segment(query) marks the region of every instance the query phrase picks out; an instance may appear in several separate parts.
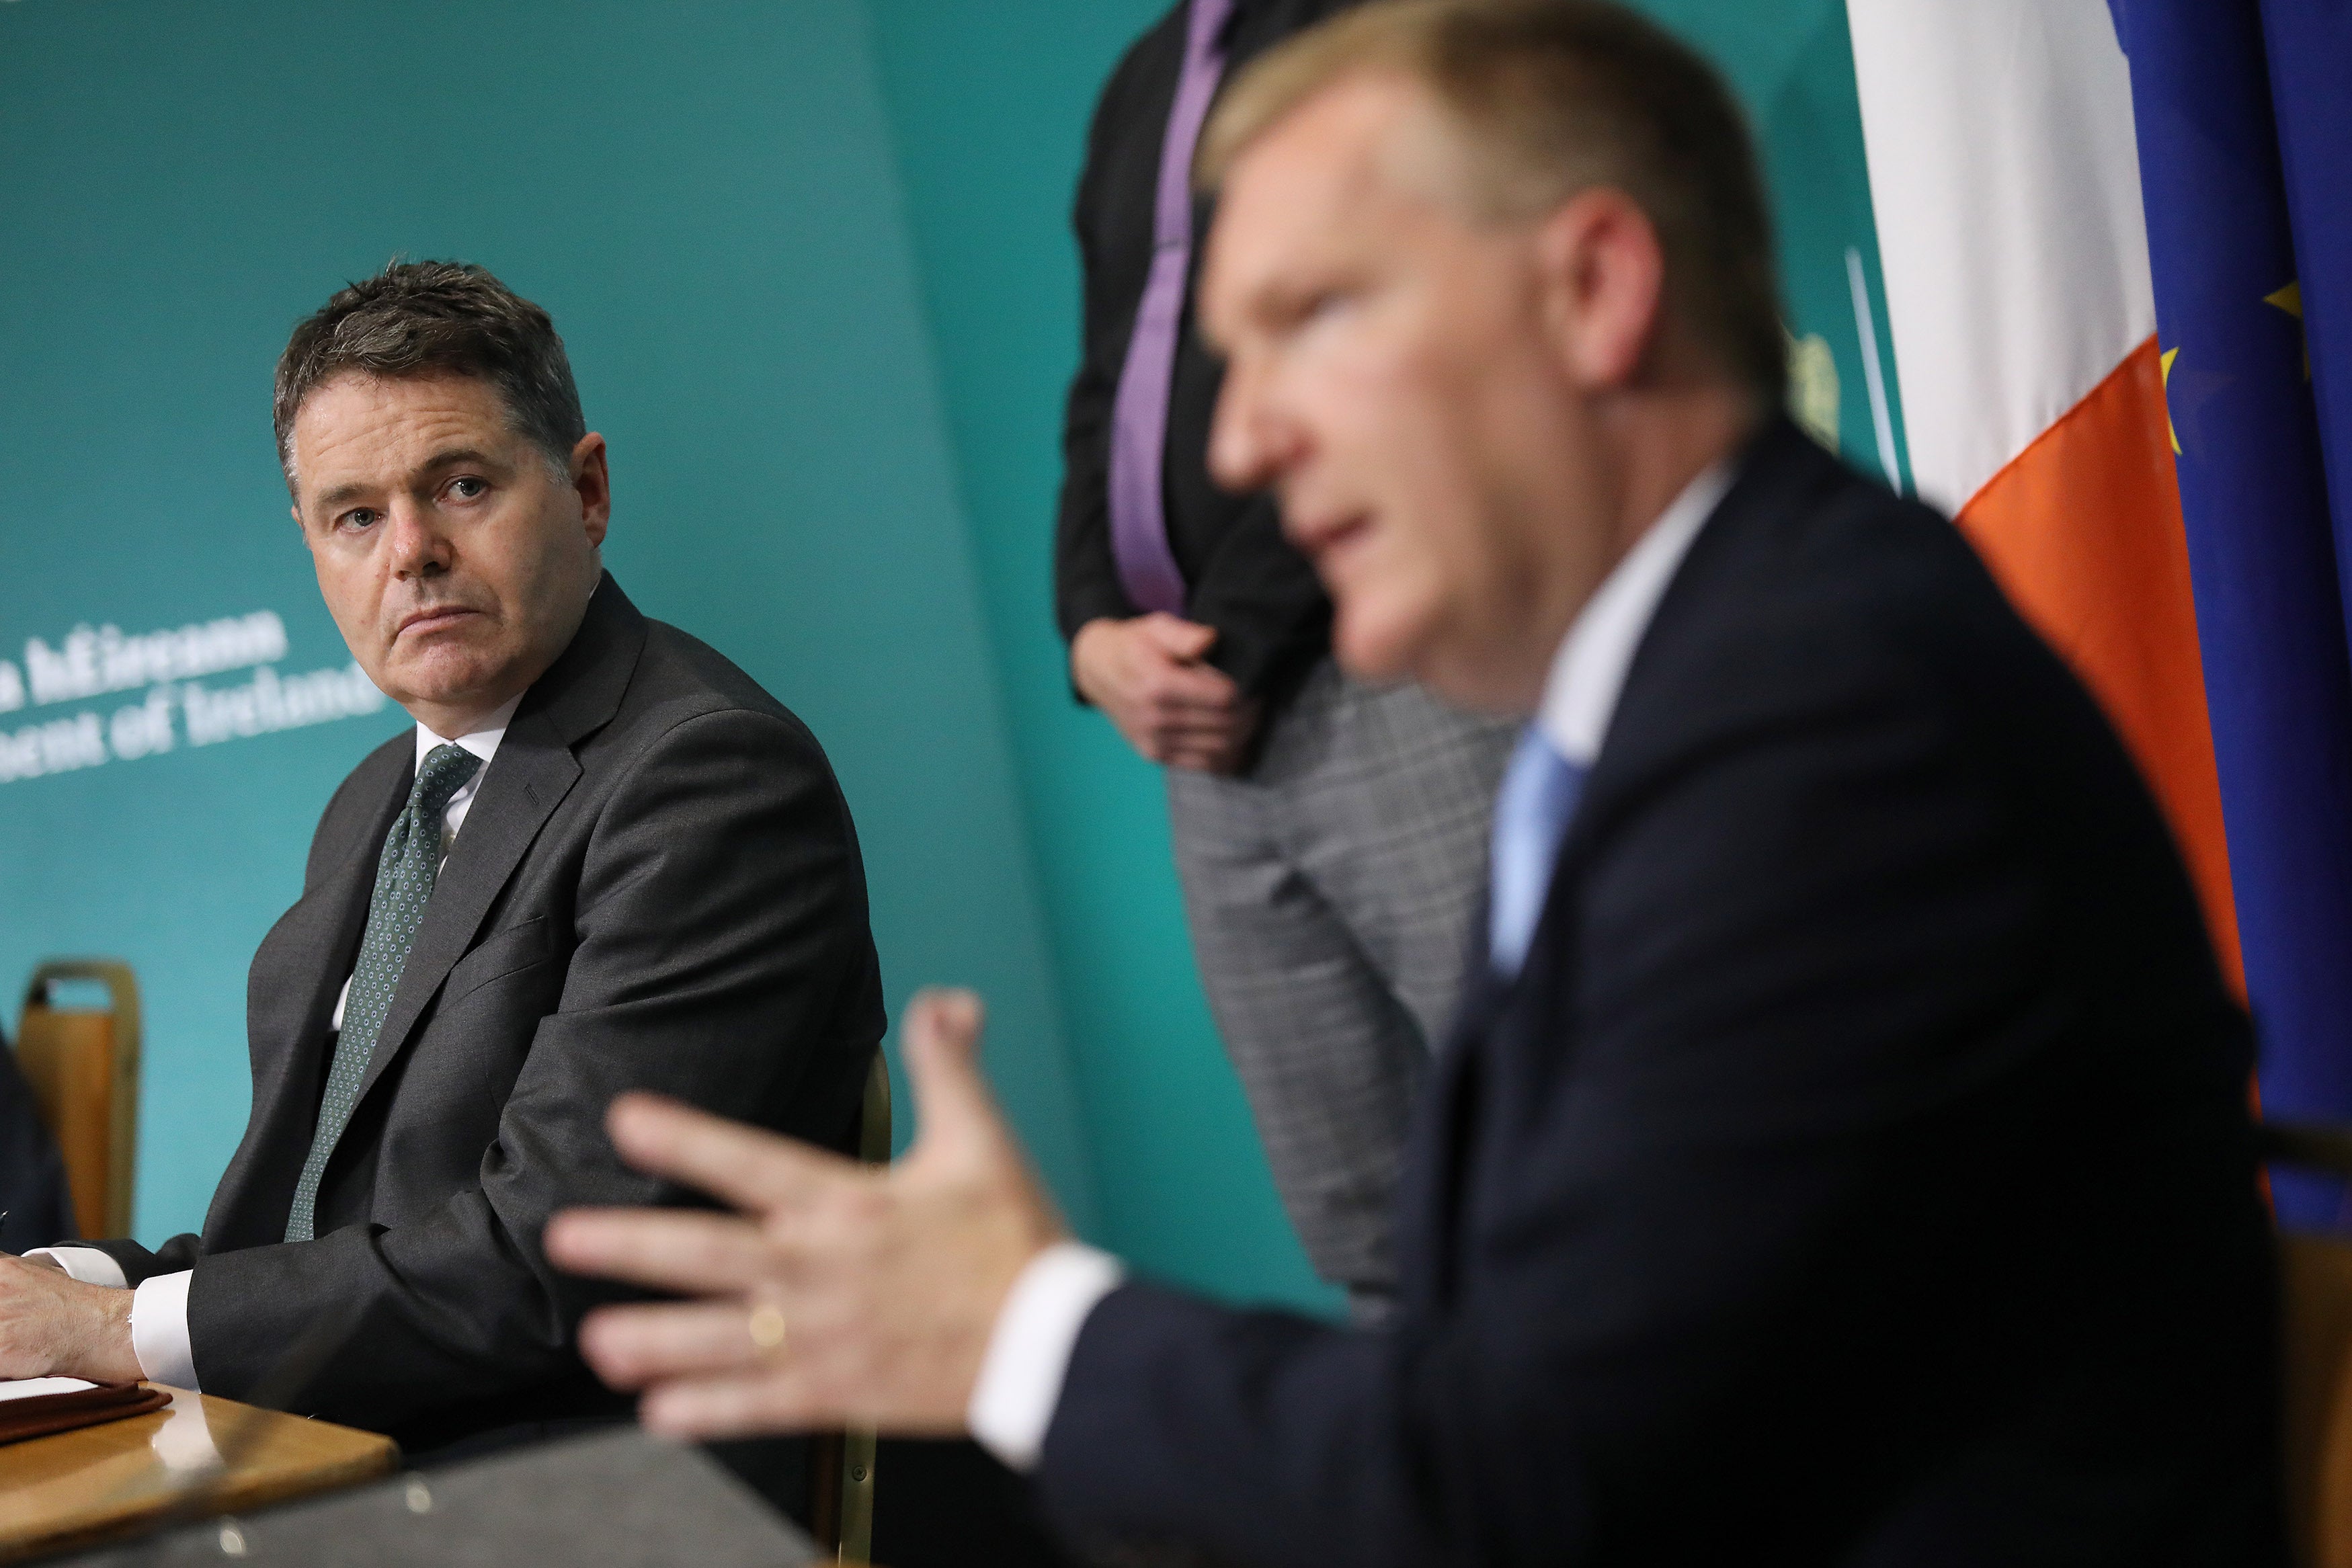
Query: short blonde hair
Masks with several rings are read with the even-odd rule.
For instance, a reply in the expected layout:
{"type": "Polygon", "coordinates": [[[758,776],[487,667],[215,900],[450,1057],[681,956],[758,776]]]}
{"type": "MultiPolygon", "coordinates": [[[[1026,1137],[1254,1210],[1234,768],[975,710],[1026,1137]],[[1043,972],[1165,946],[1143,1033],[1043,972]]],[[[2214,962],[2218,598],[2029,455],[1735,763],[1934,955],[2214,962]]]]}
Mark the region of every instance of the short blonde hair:
{"type": "Polygon", "coordinates": [[[1204,190],[1219,184],[1241,153],[1281,120],[1341,79],[1369,75],[1402,77],[1425,89],[1463,140],[1469,159],[1461,204],[1475,220],[1515,221],[1539,216],[1582,191],[1605,184],[1623,191],[1651,219],[1665,257],[1666,303],[1744,385],[1776,407],[1785,395],[1786,359],[1768,208],[1745,120],[1723,80],[1698,55],[1660,27],[1606,0],[1374,0],[1293,37],[1240,72],[1221,99],[1202,137],[1195,173],[1204,190]]]}

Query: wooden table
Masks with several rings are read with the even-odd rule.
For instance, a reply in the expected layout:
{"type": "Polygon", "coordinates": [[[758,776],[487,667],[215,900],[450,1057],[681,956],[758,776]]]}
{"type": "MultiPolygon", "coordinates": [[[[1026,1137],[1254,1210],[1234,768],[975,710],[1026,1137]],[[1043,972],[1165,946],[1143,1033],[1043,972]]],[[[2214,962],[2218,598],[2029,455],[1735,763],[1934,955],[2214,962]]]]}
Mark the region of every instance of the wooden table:
{"type": "Polygon", "coordinates": [[[0,1563],[81,1547],[131,1533],[174,1517],[199,1518],[246,1510],[375,1479],[397,1467],[398,1447],[382,1436],[174,1389],[167,1410],[0,1447],[0,1563]]]}

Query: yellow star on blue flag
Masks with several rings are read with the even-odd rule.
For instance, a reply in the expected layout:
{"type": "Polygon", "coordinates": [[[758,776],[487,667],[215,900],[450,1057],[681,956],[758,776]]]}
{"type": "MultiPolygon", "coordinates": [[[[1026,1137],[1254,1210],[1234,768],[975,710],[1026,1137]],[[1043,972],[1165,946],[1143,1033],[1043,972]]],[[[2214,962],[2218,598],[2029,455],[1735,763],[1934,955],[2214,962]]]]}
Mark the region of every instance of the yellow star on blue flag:
{"type": "MultiPolygon", "coordinates": [[[[2301,321],[2304,317],[2298,279],[2264,297],[2264,302],[2282,310],[2301,321]]],[[[2306,381],[2312,378],[2312,361],[2306,330],[2305,349],[2305,365],[2306,381]]]]}
{"type": "Polygon", "coordinates": [[[2177,432],[2177,425],[2172,418],[2169,402],[2169,386],[2174,362],[2179,352],[2178,346],[2161,353],[2159,362],[2167,405],[2168,433],[2173,452],[2178,455],[2182,455],[2182,449],[2177,432]]]}

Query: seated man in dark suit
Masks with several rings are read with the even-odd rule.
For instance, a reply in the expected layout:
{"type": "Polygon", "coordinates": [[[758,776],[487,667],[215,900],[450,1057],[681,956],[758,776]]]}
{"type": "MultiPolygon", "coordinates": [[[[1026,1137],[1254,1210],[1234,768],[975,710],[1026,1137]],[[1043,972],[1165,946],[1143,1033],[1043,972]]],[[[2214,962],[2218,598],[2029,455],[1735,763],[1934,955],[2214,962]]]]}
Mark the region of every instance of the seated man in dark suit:
{"type": "Polygon", "coordinates": [[[858,850],[849,814],[820,746],[794,716],[712,649],[638,612],[600,563],[611,504],[604,439],[587,432],[563,348],[547,315],[476,267],[421,262],[349,287],[297,329],[278,370],[275,419],[284,469],[325,600],[359,664],[418,722],[362,761],[330,800],[314,837],[301,897],[262,942],[249,977],[252,1116],[198,1236],[54,1250],[65,1271],[0,1258],[0,1377],[54,1373],[196,1386],[391,1433],[414,1453],[614,1415],[616,1404],[577,1358],[573,1329],[593,1293],[544,1263],[539,1236],[554,1207],[587,1195],[656,1203],[676,1192],[618,1164],[601,1124],[615,1092],[649,1087],[833,1147],[847,1146],[883,1019],[858,850]]]}
{"type": "Polygon", "coordinates": [[[1205,322],[1231,357],[1213,453],[1227,483],[1270,485],[1335,598],[1343,661],[1531,720],[1501,789],[1476,969],[1408,1155],[1401,1312],[1385,1333],[1229,1309],[1139,1281],[1060,1234],[976,1075],[971,999],[927,998],[909,1017],[923,1131],[908,1160],[883,1176],[673,1104],[624,1100],[612,1124],[629,1159],[725,1196],[748,1216],[565,1215],[549,1231],[553,1260],[710,1299],[614,1308],[583,1326],[586,1354],[665,1429],[708,1434],[866,1417],[898,1429],[971,1431],[1034,1474],[1051,1507],[1083,1534],[1183,1542],[1231,1563],[2273,1564],[2279,1562],[2272,1260],[2244,1100],[2250,1041],[2151,797],[2085,691],[2021,621],[1948,521],[1847,471],[1787,422],[1766,210],[1744,129],[1723,85],[1681,45],[1619,7],[1571,0],[1404,0],[1364,8],[1265,57],[1229,91],[1203,146],[1223,193],[1207,262],[1205,322]]]}

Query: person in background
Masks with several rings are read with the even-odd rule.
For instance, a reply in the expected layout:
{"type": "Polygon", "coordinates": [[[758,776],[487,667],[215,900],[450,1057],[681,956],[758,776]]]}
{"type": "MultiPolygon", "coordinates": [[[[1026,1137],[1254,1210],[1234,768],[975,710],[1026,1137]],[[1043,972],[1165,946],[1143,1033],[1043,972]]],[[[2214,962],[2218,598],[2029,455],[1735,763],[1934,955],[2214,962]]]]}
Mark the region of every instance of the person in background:
{"type": "Polygon", "coordinates": [[[1357,1315],[1374,1319],[1393,1301],[1393,1188],[1411,1103],[1457,993],[1494,787],[1510,745],[1508,728],[1449,709],[1419,689],[1353,680],[1330,657],[1330,604],[1306,559],[1282,537],[1276,503],[1263,492],[1228,492],[1209,474],[1204,455],[1223,366],[1194,327],[1194,235],[1207,218],[1188,181],[1195,141],[1221,79],[1351,0],[1181,0],[1125,57],[1102,92],[1074,214],[1084,277],[1083,359],[1068,393],[1056,564],[1056,601],[1075,690],[1165,774],[1173,844],[1197,965],[1219,1030],[1245,1090],[1280,1197],[1318,1275],[1346,1289],[1357,1315]]]}
{"type": "MultiPolygon", "coordinates": [[[[635,609],[602,563],[612,512],[606,444],[587,428],[565,350],[548,314],[476,266],[419,261],[349,286],[297,327],[278,363],[274,407],[279,461],[327,607],[366,674],[415,721],[358,764],[325,807],[298,901],[261,943],[249,977],[252,1115],[198,1235],[56,1248],[46,1261],[0,1257],[0,1375],[143,1379],[241,1398],[265,1387],[282,1407],[394,1435],[415,1459],[443,1459],[625,1416],[578,1359],[573,1326],[598,1293],[547,1266],[539,1244],[547,1216],[590,1195],[659,1203],[677,1192],[619,1164],[600,1124],[614,1092],[650,1087],[834,1147],[853,1147],[862,1090],[884,1023],[860,856],[849,813],[821,747],[798,719],[718,653],[635,609]]],[[[772,1497],[798,1502],[790,1477],[761,1473],[772,1497]]]]}
{"type": "Polygon", "coordinates": [[[1231,89],[1202,154],[1223,195],[1203,285],[1205,323],[1232,359],[1211,449],[1222,476],[1278,488],[1287,528],[1334,592],[1339,658],[1527,721],[1496,809],[1493,891],[1473,980],[1407,1158],[1400,1311],[1377,1332],[1224,1306],[1138,1280],[1062,1233],[978,1074],[970,996],[919,999],[904,1030],[921,1112],[915,1147],[886,1174],[645,1096],[618,1103],[610,1124],[633,1164],[719,1194],[744,1213],[560,1215],[548,1234],[555,1261],[700,1299],[608,1308],[583,1326],[583,1350],[665,1431],[715,1433],[870,1420],[892,1429],[971,1430],[1034,1478],[1073,1531],[1268,1568],[1430,1568],[1430,1564],[2280,1565],[2276,1280],[2245,1094],[2252,1043],[2162,817],[2098,706],[2020,618],[1949,521],[1849,471],[1789,422],[1769,217],[1745,125],[1716,73],[1654,24],[1597,0],[1388,0],[1294,39],[1231,89]]]}
{"type": "Polygon", "coordinates": [[[19,1252],[70,1239],[76,1234],[68,1185],[59,1150],[9,1045],[5,1030],[0,1029],[0,1246],[19,1252]]]}

